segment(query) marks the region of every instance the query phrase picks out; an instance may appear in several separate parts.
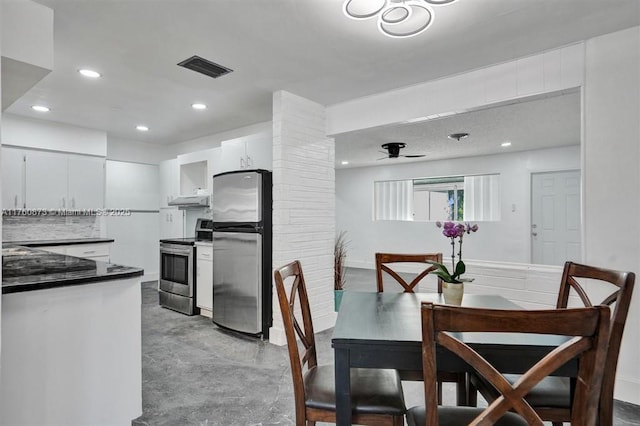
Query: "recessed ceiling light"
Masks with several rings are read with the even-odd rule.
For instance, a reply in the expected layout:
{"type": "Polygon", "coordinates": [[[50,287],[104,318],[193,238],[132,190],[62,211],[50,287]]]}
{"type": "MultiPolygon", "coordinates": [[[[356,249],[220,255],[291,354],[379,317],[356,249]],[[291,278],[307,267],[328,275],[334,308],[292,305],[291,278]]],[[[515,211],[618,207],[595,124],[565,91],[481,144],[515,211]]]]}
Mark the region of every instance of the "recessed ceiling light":
{"type": "Polygon", "coordinates": [[[49,112],[50,110],[51,109],[45,106],[39,105],[33,105],[31,108],[36,111],[41,112],[49,112]]]}
{"type": "Polygon", "coordinates": [[[89,69],[79,69],[78,72],[82,75],[89,78],[97,78],[101,77],[101,74],[99,72],[89,69]]]}
{"type": "Polygon", "coordinates": [[[458,141],[459,141],[468,137],[470,133],[466,133],[462,132],[463,133],[453,133],[448,135],[449,140],[450,139],[454,139],[458,141]]]}
{"type": "Polygon", "coordinates": [[[348,165],[349,163],[349,161],[342,161],[341,164],[344,165],[348,165]]]}
{"type": "Polygon", "coordinates": [[[194,103],[191,105],[193,109],[200,110],[202,110],[207,109],[207,105],[202,103],[194,103]]]}
{"type": "Polygon", "coordinates": [[[150,129],[146,126],[142,125],[138,125],[137,127],[136,125],[136,129],[140,131],[144,131],[145,132],[149,130],[150,129]]]}
{"type": "Polygon", "coordinates": [[[511,146],[511,142],[504,142],[500,145],[503,147],[507,147],[511,146]]]}

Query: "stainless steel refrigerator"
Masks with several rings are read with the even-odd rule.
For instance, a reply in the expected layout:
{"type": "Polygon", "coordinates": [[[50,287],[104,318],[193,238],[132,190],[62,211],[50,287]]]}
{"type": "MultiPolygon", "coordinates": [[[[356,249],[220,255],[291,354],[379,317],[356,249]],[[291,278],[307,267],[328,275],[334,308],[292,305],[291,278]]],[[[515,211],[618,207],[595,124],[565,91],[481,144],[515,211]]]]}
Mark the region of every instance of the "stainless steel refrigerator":
{"type": "Polygon", "coordinates": [[[212,189],[213,239],[213,322],[222,327],[247,334],[268,338],[269,328],[272,324],[272,300],[271,277],[272,241],[271,227],[272,221],[272,179],[271,172],[264,170],[242,170],[214,175],[212,189]]]}

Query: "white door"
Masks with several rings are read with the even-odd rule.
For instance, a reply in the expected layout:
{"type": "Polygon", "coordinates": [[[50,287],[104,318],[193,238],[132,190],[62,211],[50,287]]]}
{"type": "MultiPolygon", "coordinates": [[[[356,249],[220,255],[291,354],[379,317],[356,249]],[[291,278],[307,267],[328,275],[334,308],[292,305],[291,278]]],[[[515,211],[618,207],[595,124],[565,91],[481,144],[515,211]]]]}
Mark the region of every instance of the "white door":
{"type": "Polygon", "coordinates": [[[563,171],[561,172],[537,173],[532,174],[532,182],[531,201],[532,209],[531,218],[532,264],[563,265],[566,260],[580,261],[581,257],[580,187],[580,171],[563,171]]]}

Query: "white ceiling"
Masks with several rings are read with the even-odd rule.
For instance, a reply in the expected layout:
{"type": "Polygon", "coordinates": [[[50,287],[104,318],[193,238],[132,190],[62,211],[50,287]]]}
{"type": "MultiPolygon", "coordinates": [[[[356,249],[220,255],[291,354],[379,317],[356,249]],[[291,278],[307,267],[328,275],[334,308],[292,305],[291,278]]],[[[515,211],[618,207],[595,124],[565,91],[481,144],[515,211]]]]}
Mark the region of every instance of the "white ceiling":
{"type": "MultiPolygon", "coordinates": [[[[36,0],[54,10],[54,70],[6,111],[14,114],[50,120],[107,131],[110,138],[130,139],[159,144],[171,144],[252,124],[271,120],[272,91],[286,90],[326,105],[413,84],[531,54],[617,30],[640,24],[640,1],[634,0],[461,0],[447,6],[435,6],[435,23],[424,33],[411,39],[390,39],[377,32],[375,21],[353,21],[343,16],[341,0],[36,0]],[[213,79],[175,65],[193,55],[198,55],[234,70],[231,74],[213,79]],[[75,71],[81,67],[90,67],[103,73],[102,79],[91,81],[83,78],[75,71]],[[44,104],[52,108],[48,114],[38,114],[29,109],[32,104],[44,104]],[[206,111],[193,111],[190,106],[195,101],[210,105],[206,111]],[[134,129],[137,124],[146,124],[152,130],[143,134],[134,129]]],[[[432,133],[447,132],[443,127],[432,133]]]]}

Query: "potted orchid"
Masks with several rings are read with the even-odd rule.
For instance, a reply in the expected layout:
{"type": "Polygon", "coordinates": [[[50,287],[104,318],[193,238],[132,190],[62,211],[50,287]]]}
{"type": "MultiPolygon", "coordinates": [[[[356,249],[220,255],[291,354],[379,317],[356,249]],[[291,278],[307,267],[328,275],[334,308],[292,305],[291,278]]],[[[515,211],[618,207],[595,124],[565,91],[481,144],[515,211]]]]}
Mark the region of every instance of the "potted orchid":
{"type": "Polygon", "coordinates": [[[450,239],[452,249],[451,258],[451,271],[444,264],[436,262],[429,262],[437,267],[432,273],[436,275],[444,281],[443,290],[445,298],[445,302],[458,305],[461,303],[463,291],[463,283],[474,281],[470,278],[463,278],[462,276],[466,271],[466,267],[462,259],[462,248],[463,238],[465,234],[469,234],[478,230],[478,225],[465,224],[448,221],[443,223],[438,221],[435,226],[442,228],[442,232],[444,236],[450,239]],[[458,246],[457,250],[457,263],[456,260],[456,242],[458,246]]]}

